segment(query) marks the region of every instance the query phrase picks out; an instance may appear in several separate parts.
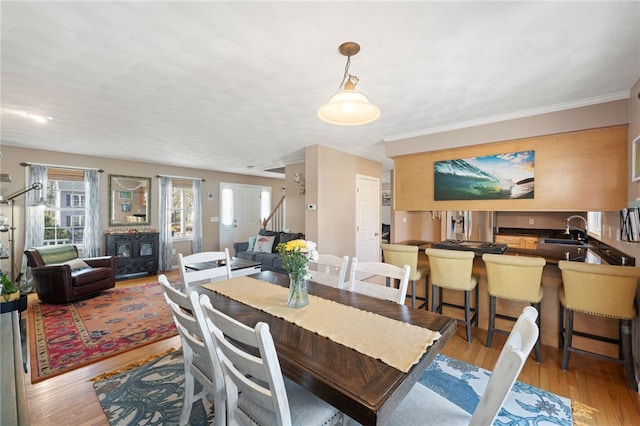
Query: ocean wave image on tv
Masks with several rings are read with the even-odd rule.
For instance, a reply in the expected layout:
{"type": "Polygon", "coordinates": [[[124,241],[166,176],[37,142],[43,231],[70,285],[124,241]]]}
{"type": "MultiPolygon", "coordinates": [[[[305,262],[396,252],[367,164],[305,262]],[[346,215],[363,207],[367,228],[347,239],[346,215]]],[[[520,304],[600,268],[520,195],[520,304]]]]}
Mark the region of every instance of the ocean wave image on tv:
{"type": "Polygon", "coordinates": [[[438,161],[434,163],[434,197],[435,201],[448,200],[476,200],[499,199],[534,199],[534,162],[535,154],[533,150],[454,160],[438,161]]]}

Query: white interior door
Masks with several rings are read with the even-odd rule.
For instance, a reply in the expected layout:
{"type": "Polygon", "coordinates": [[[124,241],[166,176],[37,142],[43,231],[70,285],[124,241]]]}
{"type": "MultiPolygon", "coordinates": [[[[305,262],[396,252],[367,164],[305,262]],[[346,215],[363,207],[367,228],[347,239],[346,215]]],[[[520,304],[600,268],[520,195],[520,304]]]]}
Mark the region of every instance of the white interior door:
{"type": "Polygon", "coordinates": [[[361,175],[356,175],[356,256],[359,261],[380,261],[380,240],[381,224],[380,220],[381,200],[380,180],[378,178],[361,175]]]}
{"type": "Polygon", "coordinates": [[[220,249],[228,248],[233,253],[233,242],[248,241],[248,238],[256,235],[261,227],[261,194],[266,188],[259,186],[221,183],[220,219],[220,249]]]}

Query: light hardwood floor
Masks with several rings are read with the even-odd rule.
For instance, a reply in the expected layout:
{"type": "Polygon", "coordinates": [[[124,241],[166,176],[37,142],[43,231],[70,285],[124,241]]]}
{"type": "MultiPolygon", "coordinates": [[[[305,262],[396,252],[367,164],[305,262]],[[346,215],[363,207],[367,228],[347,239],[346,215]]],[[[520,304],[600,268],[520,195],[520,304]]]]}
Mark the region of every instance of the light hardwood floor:
{"type": "MultiPolygon", "coordinates": [[[[627,388],[621,366],[572,353],[569,369],[566,373],[559,369],[561,352],[553,347],[543,346],[542,350],[543,362],[538,365],[531,355],[520,376],[519,380],[587,405],[596,409],[583,424],[594,425],[640,425],[640,396],[627,388]]],[[[161,353],[168,349],[181,347],[178,336],[154,343],[107,359],[36,384],[30,384],[30,373],[26,375],[28,405],[31,424],[35,426],[46,425],[108,425],[92,386],[90,379],[102,373],[112,371],[154,354],[161,353]]],[[[505,338],[497,334],[492,348],[484,347],[485,331],[473,328],[473,344],[466,341],[463,327],[459,327],[458,332],[446,345],[443,353],[490,370],[496,362],[505,338]]],[[[157,281],[154,276],[118,282],[117,288],[157,281]]],[[[30,295],[29,304],[36,300],[35,295],[30,295]]]]}

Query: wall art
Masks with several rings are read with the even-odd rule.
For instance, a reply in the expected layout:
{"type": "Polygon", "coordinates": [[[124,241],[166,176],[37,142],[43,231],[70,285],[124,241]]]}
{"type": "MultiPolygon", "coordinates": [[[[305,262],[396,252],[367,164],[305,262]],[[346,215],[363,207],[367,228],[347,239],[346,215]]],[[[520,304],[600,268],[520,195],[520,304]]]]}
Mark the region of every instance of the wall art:
{"type": "Polygon", "coordinates": [[[434,200],[438,201],[447,200],[478,200],[501,199],[534,199],[534,163],[535,151],[525,151],[444,161],[435,161],[434,166],[434,200]]]}

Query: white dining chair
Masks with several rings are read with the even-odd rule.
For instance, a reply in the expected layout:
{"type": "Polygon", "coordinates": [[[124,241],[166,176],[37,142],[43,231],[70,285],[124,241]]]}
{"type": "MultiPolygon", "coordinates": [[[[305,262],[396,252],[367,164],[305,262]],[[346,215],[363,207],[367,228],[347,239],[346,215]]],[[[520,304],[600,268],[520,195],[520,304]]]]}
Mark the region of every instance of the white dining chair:
{"type": "MultiPolygon", "coordinates": [[[[222,367],[224,375],[227,404],[227,419],[229,425],[332,425],[342,421],[342,414],[335,408],[292,381],[282,375],[276,350],[268,324],[259,321],[253,329],[213,308],[207,295],[201,295],[199,299],[201,310],[196,316],[202,315],[214,343],[216,356],[222,367]]],[[[195,305],[197,296],[193,292],[190,297],[195,305]]]]}
{"type": "Polygon", "coordinates": [[[319,254],[318,260],[309,262],[309,272],[312,281],[337,288],[343,288],[346,277],[349,259],[348,256],[339,257],[331,254],[319,254]]]}
{"type": "Polygon", "coordinates": [[[502,350],[486,387],[479,402],[472,415],[447,400],[419,383],[415,385],[391,416],[387,424],[388,426],[425,425],[473,425],[484,426],[493,424],[538,338],[539,329],[536,323],[538,312],[534,307],[526,306],[516,322],[502,350]]]}
{"type": "Polygon", "coordinates": [[[208,335],[208,330],[202,327],[193,314],[194,307],[190,298],[184,293],[172,287],[165,275],[161,274],[158,279],[166,300],[171,310],[181,341],[184,361],[185,381],[185,387],[183,399],[183,406],[179,422],[180,426],[188,424],[193,404],[199,400],[210,395],[214,403],[215,425],[224,425],[225,413],[225,398],[223,373],[219,364],[214,364],[209,351],[212,345],[206,345],[206,339],[211,339],[208,335]],[[195,394],[195,379],[204,387],[200,393],[195,394]]]}
{"type": "Polygon", "coordinates": [[[357,257],[353,257],[352,260],[350,278],[349,282],[345,284],[345,288],[349,290],[377,298],[391,301],[401,304],[405,303],[410,273],[410,265],[405,265],[401,268],[394,265],[381,262],[358,262],[357,257]],[[394,287],[394,281],[398,280],[398,288],[394,287]]]}
{"type": "Polygon", "coordinates": [[[231,261],[227,247],[224,251],[216,252],[202,252],[184,256],[180,253],[178,254],[179,268],[182,280],[186,289],[212,282],[219,279],[232,278],[231,267],[231,261]],[[217,262],[221,265],[205,269],[194,270],[186,267],[189,265],[207,263],[212,263],[217,262]]]}

